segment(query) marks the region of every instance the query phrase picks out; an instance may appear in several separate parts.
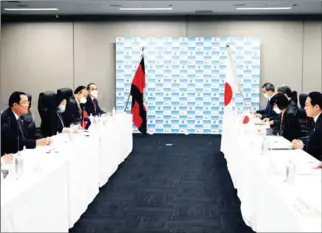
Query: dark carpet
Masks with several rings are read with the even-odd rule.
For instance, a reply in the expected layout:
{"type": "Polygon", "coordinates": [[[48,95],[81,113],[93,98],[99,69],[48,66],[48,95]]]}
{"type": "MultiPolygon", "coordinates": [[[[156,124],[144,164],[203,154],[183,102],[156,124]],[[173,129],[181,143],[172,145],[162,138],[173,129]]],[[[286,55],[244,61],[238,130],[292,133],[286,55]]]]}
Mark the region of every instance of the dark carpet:
{"type": "Polygon", "coordinates": [[[165,233],[173,232],[178,233],[217,233],[221,232],[234,233],[247,233],[253,231],[243,223],[240,211],[240,202],[236,195],[226,164],[225,160],[220,152],[220,137],[212,135],[159,135],[147,136],[135,135],[133,152],[129,156],[122,164],[106,185],[102,187],[99,194],[80,219],[70,231],[72,233],[165,233]],[[173,144],[167,147],[166,144],[173,144]]]}

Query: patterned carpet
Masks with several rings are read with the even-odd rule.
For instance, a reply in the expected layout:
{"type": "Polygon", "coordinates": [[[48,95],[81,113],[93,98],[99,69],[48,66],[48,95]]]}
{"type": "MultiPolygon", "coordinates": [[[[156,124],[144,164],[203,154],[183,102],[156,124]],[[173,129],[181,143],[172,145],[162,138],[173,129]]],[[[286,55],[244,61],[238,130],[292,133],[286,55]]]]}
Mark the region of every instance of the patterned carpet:
{"type": "Polygon", "coordinates": [[[134,148],[132,153],[120,166],[117,172],[112,176],[107,184],[101,189],[99,194],[80,219],[70,231],[72,233],[168,233],[217,233],[221,232],[234,233],[247,233],[253,231],[243,223],[240,211],[240,202],[233,187],[226,165],[226,161],[220,153],[220,137],[207,135],[159,135],[147,136],[135,135],[134,140],[134,148]],[[166,144],[173,144],[167,147],[166,144]]]}

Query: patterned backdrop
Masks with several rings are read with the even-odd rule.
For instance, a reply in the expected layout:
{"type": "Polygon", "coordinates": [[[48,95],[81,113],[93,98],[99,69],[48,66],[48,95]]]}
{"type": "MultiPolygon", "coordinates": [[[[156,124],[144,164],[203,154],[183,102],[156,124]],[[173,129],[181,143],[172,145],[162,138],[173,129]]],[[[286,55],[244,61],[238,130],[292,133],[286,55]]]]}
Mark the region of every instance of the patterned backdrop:
{"type": "MultiPolygon", "coordinates": [[[[229,43],[232,56],[236,69],[237,77],[241,85],[244,94],[245,104],[240,93],[235,96],[236,104],[236,110],[242,112],[259,108],[260,78],[260,41],[254,38],[223,38],[201,37],[161,38],[122,38],[116,38],[116,111],[123,111],[129,94],[133,76],[140,60],[141,50],[144,46],[145,68],[147,86],[145,92],[145,102],[147,107],[148,133],[178,133],[201,134],[220,134],[223,111],[224,82],[227,57],[226,43],[229,43]]],[[[131,99],[126,112],[130,111],[131,99]]]]}

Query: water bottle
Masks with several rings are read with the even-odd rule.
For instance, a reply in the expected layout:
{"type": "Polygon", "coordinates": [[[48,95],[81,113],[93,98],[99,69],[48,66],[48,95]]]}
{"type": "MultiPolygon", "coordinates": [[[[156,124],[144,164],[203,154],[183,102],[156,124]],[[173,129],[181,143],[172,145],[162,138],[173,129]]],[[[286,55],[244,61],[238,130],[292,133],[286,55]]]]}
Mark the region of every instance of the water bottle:
{"type": "Polygon", "coordinates": [[[15,169],[16,179],[18,179],[22,176],[24,167],[24,160],[22,154],[18,152],[15,156],[15,169]]]}
{"type": "Polygon", "coordinates": [[[73,138],[73,130],[72,126],[71,126],[68,131],[69,135],[69,140],[71,141],[73,138]]]}
{"type": "Polygon", "coordinates": [[[261,155],[265,155],[267,153],[269,146],[268,140],[267,140],[266,136],[264,136],[262,137],[261,146],[261,155]]]}
{"type": "Polygon", "coordinates": [[[116,110],[115,112],[115,107],[113,107],[112,114],[113,118],[115,116],[116,110]]]}
{"type": "Polygon", "coordinates": [[[285,181],[290,184],[293,184],[295,175],[295,165],[292,161],[288,161],[288,164],[287,162],[286,168],[285,181]]]}

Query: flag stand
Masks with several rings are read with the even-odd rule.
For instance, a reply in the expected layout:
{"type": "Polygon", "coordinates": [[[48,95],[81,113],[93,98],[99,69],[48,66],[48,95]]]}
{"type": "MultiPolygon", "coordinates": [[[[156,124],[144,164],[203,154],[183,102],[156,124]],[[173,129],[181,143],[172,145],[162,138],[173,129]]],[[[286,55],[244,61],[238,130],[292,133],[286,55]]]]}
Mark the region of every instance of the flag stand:
{"type": "MultiPolygon", "coordinates": [[[[128,96],[124,110],[125,113],[129,102],[129,99],[131,95],[131,88],[130,91],[128,95],[128,96]]],[[[141,54],[141,58],[140,58],[141,60],[144,55],[144,47],[142,47],[141,54]]]]}

